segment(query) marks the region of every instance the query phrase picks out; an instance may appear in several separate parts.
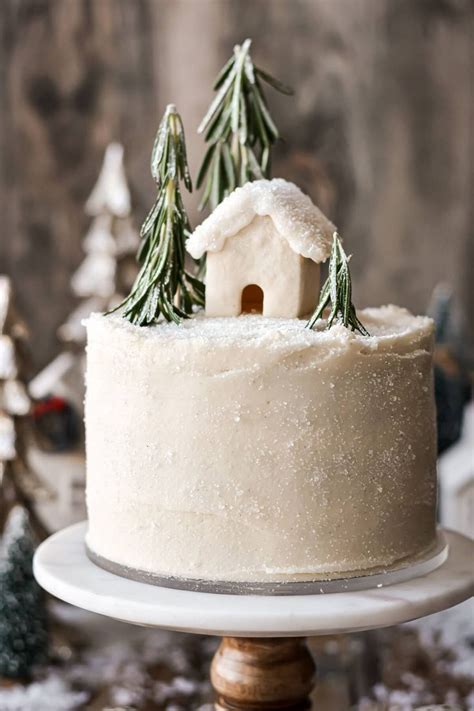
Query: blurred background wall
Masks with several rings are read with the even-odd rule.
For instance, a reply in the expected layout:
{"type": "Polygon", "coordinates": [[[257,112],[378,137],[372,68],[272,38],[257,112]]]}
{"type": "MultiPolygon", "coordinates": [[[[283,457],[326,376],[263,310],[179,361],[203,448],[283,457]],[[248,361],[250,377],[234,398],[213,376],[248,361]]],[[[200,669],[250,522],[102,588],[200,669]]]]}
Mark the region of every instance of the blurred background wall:
{"type": "MultiPolygon", "coordinates": [[[[154,133],[166,103],[175,102],[185,121],[191,165],[195,175],[204,147],[195,130],[212,96],[211,82],[235,43],[252,36],[255,62],[296,89],[294,99],[267,93],[275,118],[286,140],[275,150],[274,175],[296,181],[337,224],[354,259],[355,297],[358,305],[396,302],[419,312],[425,311],[433,288],[439,281],[450,281],[467,314],[474,307],[470,280],[474,253],[472,235],[473,142],[472,39],[474,8],[473,0],[2,0],[0,66],[0,271],[12,275],[19,305],[32,329],[32,344],[36,367],[43,365],[57,352],[56,329],[75,305],[68,280],[83,257],[80,244],[88,222],[82,208],[99,170],[106,144],[119,139],[126,148],[126,168],[132,187],[137,225],[153,200],[154,186],[149,174],[149,155],[154,133]]],[[[194,225],[200,218],[195,195],[189,206],[194,225]]]]}

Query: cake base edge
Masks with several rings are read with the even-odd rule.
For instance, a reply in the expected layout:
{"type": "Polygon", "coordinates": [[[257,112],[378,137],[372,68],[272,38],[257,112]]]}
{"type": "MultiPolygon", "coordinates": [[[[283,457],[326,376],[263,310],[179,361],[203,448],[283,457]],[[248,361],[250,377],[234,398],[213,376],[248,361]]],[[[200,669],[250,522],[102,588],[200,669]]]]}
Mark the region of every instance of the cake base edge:
{"type": "Polygon", "coordinates": [[[196,579],[162,575],[116,563],[96,553],[85,543],[86,554],[91,562],[110,573],[133,581],[171,589],[214,594],[242,595],[282,596],[312,595],[375,589],[407,581],[430,573],[442,565],[448,557],[448,546],[443,531],[439,528],[437,532],[435,544],[415,559],[401,561],[386,568],[379,568],[369,571],[353,571],[341,572],[337,577],[333,576],[329,579],[319,579],[295,581],[286,581],[252,582],[196,579]]]}

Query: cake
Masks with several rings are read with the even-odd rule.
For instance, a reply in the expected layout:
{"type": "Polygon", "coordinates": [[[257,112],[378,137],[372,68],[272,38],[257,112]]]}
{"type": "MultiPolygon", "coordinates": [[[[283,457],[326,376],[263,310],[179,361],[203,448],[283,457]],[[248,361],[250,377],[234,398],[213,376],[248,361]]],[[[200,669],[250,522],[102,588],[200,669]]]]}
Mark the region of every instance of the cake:
{"type": "MultiPolygon", "coordinates": [[[[209,305],[176,324],[159,319],[146,327],[130,323],[122,314],[92,315],[88,320],[86,396],[88,551],[95,562],[127,575],[147,575],[161,579],[255,583],[297,582],[356,576],[405,566],[429,556],[435,545],[436,469],[435,418],[432,375],[433,322],[393,305],[355,311],[350,298],[350,281],[345,281],[344,319],[333,310],[315,319],[314,328],[307,328],[307,317],[316,306],[320,263],[328,257],[338,240],[334,226],[295,185],[279,180],[253,182],[231,194],[192,235],[186,247],[193,257],[208,256],[207,286],[209,305]]],[[[347,261],[337,262],[333,252],[330,279],[349,279],[347,261]]],[[[335,298],[335,282],[323,289],[326,299],[335,298]]]]}

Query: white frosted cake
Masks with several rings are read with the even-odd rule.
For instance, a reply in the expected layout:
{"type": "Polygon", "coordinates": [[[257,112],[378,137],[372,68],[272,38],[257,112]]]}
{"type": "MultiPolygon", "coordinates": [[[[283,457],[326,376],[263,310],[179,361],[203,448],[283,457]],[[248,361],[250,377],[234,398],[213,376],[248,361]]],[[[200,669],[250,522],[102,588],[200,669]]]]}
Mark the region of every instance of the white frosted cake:
{"type": "MultiPolygon", "coordinates": [[[[88,548],[92,560],[121,574],[165,580],[259,583],[297,582],[352,576],[403,566],[428,555],[435,544],[436,452],[432,367],[433,321],[394,306],[356,311],[352,301],[348,260],[334,226],[296,185],[280,179],[254,181],[231,193],[195,231],[185,246],[196,260],[207,254],[205,312],[175,311],[178,291],[168,289],[173,272],[142,272],[119,314],[91,316],[88,321],[86,400],[88,548]],[[330,256],[329,277],[318,299],[320,263],[330,256]]],[[[173,257],[152,236],[150,244],[157,265],[173,257]]],[[[188,277],[183,265],[171,262],[183,285],[188,277]]],[[[177,249],[184,251],[183,227],[176,226],[177,249]]],[[[156,216],[159,231],[165,218],[156,216]]],[[[169,220],[177,215],[173,202],[169,220]]]]}
{"type": "Polygon", "coordinates": [[[201,314],[178,325],[161,323],[144,329],[118,316],[93,315],[88,321],[86,421],[87,433],[87,500],[89,516],[87,543],[92,556],[112,564],[165,577],[227,581],[297,581],[336,577],[395,567],[428,554],[435,542],[436,471],[435,424],[432,378],[433,321],[394,306],[359,311],[358,315],[371,336],[362,335],[337,324],[327,331],[322,318],[313,330],[305,328],[305,320],[248,315],[208,318],[201,314]]]}

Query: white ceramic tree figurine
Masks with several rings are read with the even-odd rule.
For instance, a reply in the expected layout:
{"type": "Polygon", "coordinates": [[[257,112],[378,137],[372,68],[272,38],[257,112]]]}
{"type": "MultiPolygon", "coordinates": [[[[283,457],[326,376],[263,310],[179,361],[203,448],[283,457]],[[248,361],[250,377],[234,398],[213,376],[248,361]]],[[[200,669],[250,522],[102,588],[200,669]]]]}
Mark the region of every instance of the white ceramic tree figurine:
{"type": "Polygon", "coordinates": [[[118,143],[110,143],[106,149],[103,164],[97,181],[85,205],[85,212],[92,217],[92,221],[83,241],[83,248],[86,256],[71,278],[71,290],[81,301],[58,331],[59,338],[69,346],[30,382],[30,392],[34,399],[43,399],[53,395],[61,397],[75,409],[80,416],[82,412],[84,396],[84,350],[86,333],[82,321],[95,311],[100,312],[107,311],[119,304],[130,289],[137,272],[135,255],[139,244],[139,236],[132,224],[131,211],[131,199],[123,162],[124,148],[118,143]]]}
{"type": "Polygon", "coordinates": [[[82,347],[85,341],[85,330],[80,322],[93,311],[106,311],[120,302],[129,289],[136,275],[135,261],[134,257],[140,239],[131,222],[131,200],[123,163],[123,147],[117,143],[111,143],[107,148],[99,177],[85,206],[86,213],[92,217],[92,222],[83,242],[83,247],[86,257],[71,278],[71,287],[74,295],[83,300],[59,330],[60,339],[82,347]]]}
{"type": "Polygon", "coordinates": [[[29,511],[32,524],[40,538],[46,533],[34,510],[34,499],[45,490],[27,463],[28,417],[31,403],[25,387],[25,344],[27,337],[27,330],[15,311],[13,304],[13,297],[10,279],[5,276],[0,276],[0,531],[11,506],[18,501],[29,511]]]}

